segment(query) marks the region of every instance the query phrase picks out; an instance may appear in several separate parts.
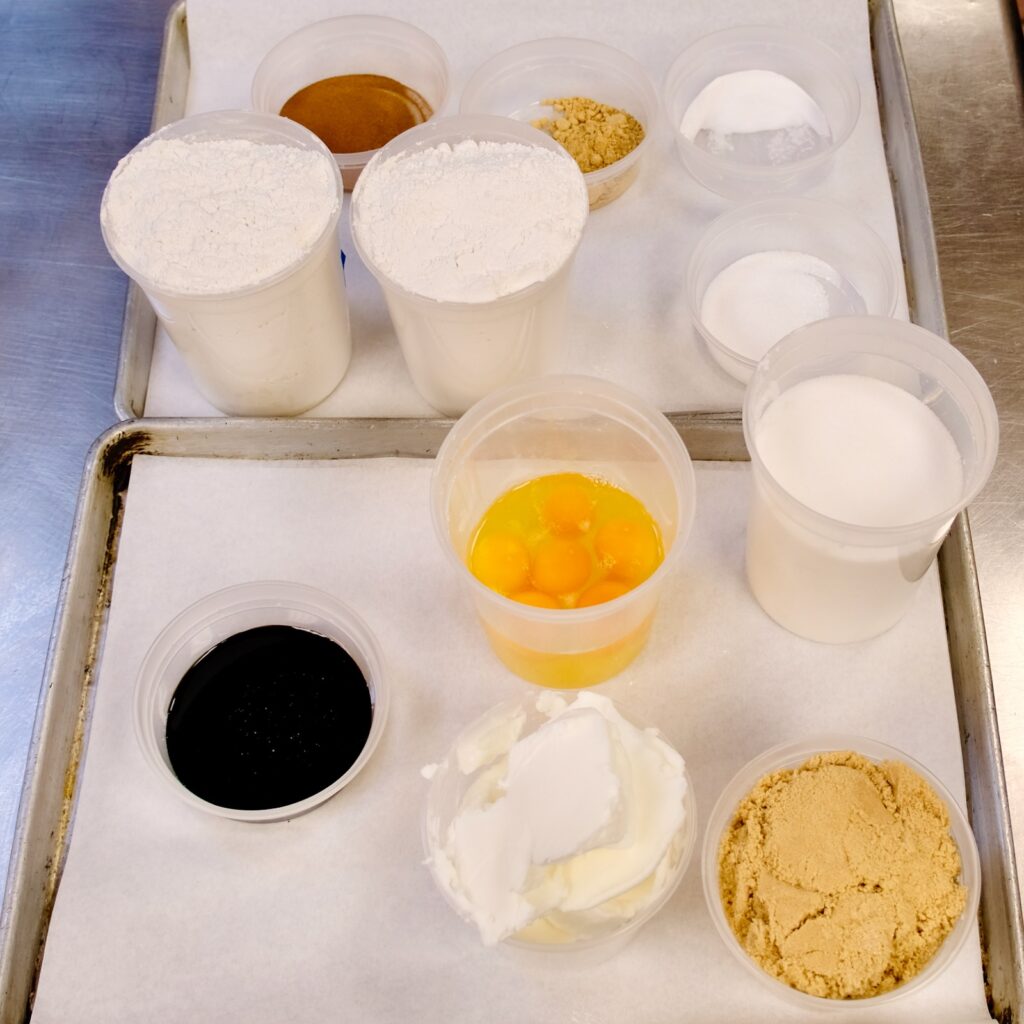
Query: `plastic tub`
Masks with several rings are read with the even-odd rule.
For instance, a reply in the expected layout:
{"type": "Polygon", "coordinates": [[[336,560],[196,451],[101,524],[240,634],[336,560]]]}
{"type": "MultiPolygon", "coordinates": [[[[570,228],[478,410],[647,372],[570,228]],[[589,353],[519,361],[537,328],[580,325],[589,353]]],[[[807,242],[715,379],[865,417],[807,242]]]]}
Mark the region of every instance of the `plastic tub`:
{"type": "Polygon", "coordinates": [[[388,713],[391,689],[383,654],[373,634],[358,615],[333,597],[311,587],[283,581],[262,581],[236,585],[210,594],[181,612],[162,630],[145,657],[137,679],[134,700],[134,723],[136,736],[146,762],[171,791],[194,808],[223,817],[252,822],[271,822],[297,817],[329,799],[350,782],[364,768],[380,740],[388,713]],[[339,643],[358,664],[370,690],[372,706],[371,729],[361,753],[347,771],[327,787],[301,801],[280,807],[255,810],[230,809],[204,800],[185,788],[177,779],[170,764],[166,747],[166,720],[171,697],[186,671],[213,647],[234,634],[265,625],[288,625],[318,633],[339,643]]]}
{"type": "Polygon", "coordinates": [[[593,685],[622,671],[645,645],[665,579],[676,570],[695,514],[695,478],[689,455],[677,432],[660,412],[619,386],[587,376],[555,376],[514,386],[479,403],[454,426],[437,455],[431,486],[431,509],[436,536],[477,611],[494,651],[507,667],[525,679],[544,686],[573,688],[593,685]],[[639,499],[661,530],[665,559],[648,579],[621,597],[592,607],[554,610],[527,606],[489,589],[472,574],[466,562],[474,529],[493,501],[511,487],[536,477],[556,472],[576,472],[605,479],[639,499]]]}
{"type": "Polygon", "coordinates": [[[839,287],[827,284],[829,317],[866,314],[893,317],[899,296],[899,268],[882,239],[860,219],[841,206],[806,199],[780,198],[764,200],[735,209],[716,219],[697,243],[687,267],[686,288],[693,322],[713,358],[728,374],[744,384],[749,381],[758,362],[782,335],[766,340],[765,350],[752,353],[741,348],[733,338],[717,336],[702,319],[702,305],[709,286],[724,269],[750,254],[779,250],[792,251],[818,258],[835,270],[842,282],[839,287]]]}
{"type": "MultiPolygon", "coordinates": [[[[697,839],[697,805],[690,773],[684,769],[686,784],[683,825],[674,842],[667,874],[649,902],[639,907],[631,917],[624,918],[611,915],[603,921],[587,923],[591,935],[570,941],[533,941],[514,936],[501,941],[499,948],[525,967],[558,968],[579,968],[606,961],[623,949],[671,898],[682,880],[690,863],[697,839]]],[[[445,878],[438,870],[434,855],[469,790],[486,772],[488,765],[480,765],[468,772],[460,770],[457,752],[464,739],[490,730],[520,713],[525,717],[521,736],[528,735],[547,722],[549,716],[538,708],[538,696],[535,692],[492,708],[462,730],[445,758],[438,766],[432,778],[422,820],[422,835],[428,866],[441,894],[452,909],[464,919],[467,914],[445,878]]],[[[631,723],[641,728],[648,728],[616,703],[616,710],[631,723]]]]}
{"type": "MultiPolygon", "coordinates": [[[[430,106],[435,117],[443,110],[449,95],[450,69],[443,51],[431,37],[411,24],[389,17],[366,15],[349,15],[316,22],[288,36],[267,53],[256,72],[252,83],[251,102],[255,110],[277,115],[287,101],[300,90],[322,79],[349,74],[376,74],[392,78],[419,93],[430,106]]],[[[362,170],[377,150],[334,154],[346,190],[352,190],[362,170]]]]}
{"type": "MultiPolygon", "coordinates": [[[[351,208],[353,242],[361,258],[381,285],[408,369],[418,391],[437,411],[457,417],[481,398],[498,388],[556,370],[561,359],[569,276],[578,243],[551,276],[505,296],[484,302],[439,301],[410,291],[394,281],[371,260],[360,237],[360,186],[353,193],[351,208]]],[[[538,146],[559,154],[578,173],[576,164],[559,143],[532,127],[504,117],[465,115],[423,124],[403,134],[381,149],[366,170],[367,179],[377,162],[468,139],[538,146]]]]}
{"type": "Polygon", "coordinates": [[[822,1011],[878,1008],[919,990],[936,978],[948,967],[972,931],[976,929],[981,882],[979,855],[968,820],[948,790],[922,765],[897,749],[867,738],[843,734],[825,734],[773,747],[744,766],[724,788],[710,815],[702,847],[702,878],[705,899],[715,928],[725,945],[745,970],[791,1006],[809,1011],[822,1011]],[[719,891],[718,858],[720,844],[738,806],[761,778],[780,770],[798,767],[819,752],[851,750],[874,762],[894,760],[903,762],[925,779],[946,806],[950,820],[950,830],[960,853],[962,868],[960,879],[967,891],[966,905],[955,925],[931,960],[924,969],[904,984],[878,996],[852,1000],[814,996],[795,989],[761,969],[746,953],[726,919],[719,891]]]}
{"type": "MultiPolygon", "coordinates": [[[[903,616],[956,515],[978,494],[990,474],[998,446],[998,420],[992,397],[978,372],[950,343],[922,328],[902,321],[878,317],[842,317],[813,323],[786,336],[759,364],[748,386],[743,407],[744,440],[750,453],[754,481],[747,534],[747,574],[753,593],[764,610],[778,623],[798,635],[821,642],[840,643],[867,639],[888,630],[903,616]],[[959,452],[964,482],[958,500],[924,520],[897,527],[858,526],[818,513],[789,494],[766,468],[758,448],[758,424],[772,402],[797,383],[830,375],[862,376],[894,385],[923,402],[948,430],[959,452]]],[[[814,432],[817,424],[808,422],[806,432],[814,432]]]]}
{"type": "Polygon", "coordinates": [[[493,56],[477,69],[463,89],[459,112],[466,114],[498,114],[528,123],[552,115],[552,108],[542,103],[543,99],[581,96],[622,109],[636,117],[645,129],[645,137],[635,149],[613,164],[584,174],[592,210],[608,204],[624,193],[635,180],[658,127],[659,103],[656,89],[644,68],[634,59],[616,48],[598,42],[571,38],[552,38],[516,45],[493,56]]]}
{"type": "Polygon", "coordinates": [[[785,28],[745,27],[718,32],[702,38],[683,51],[668,70],[663,89],[664,102],[680,159],[695,179],[709,189],[733,199],[800,190],[825,174],[834,156],[853,131],[860,113],[860,93],[856,80],[839,55],[813,37],[785,28]],[[729,73],[760,69],[781,74],[801,87],[817,103],[829,126],[829,138],[818,138],[811,152],[775,152],[779,133],[758,133],[763,142],[727,148],[731,141],[718,152],[712,151],[700,134],[691,142],[680,131],[684,115],[700,92],[718,77],[729,73]]]}
{"type": "Polygon", "coordinates": [[[336,181],[337,206],[314,245],[295,262],[252,286],[211,294],[193,294],[162,288],[126,259],[107,221],[106,206],[115,171],[101,201],[101,226],[104,240],[113,259],[144,291],[161,322],[181,354],[200,392],[217,408],[232,416],[291,416],[308,410],[329,395],[343,378],[352,353],[345,282],[339,258],[338,227],[342,201],[341,179],[330,154],[317,137],[294,122],[276,116],[238,111],[223,111],[191,116],[167,126],[138,143],[129,156],[159,140],[214,140],[237,139],[284,146],[323,154],[336,181]]]}

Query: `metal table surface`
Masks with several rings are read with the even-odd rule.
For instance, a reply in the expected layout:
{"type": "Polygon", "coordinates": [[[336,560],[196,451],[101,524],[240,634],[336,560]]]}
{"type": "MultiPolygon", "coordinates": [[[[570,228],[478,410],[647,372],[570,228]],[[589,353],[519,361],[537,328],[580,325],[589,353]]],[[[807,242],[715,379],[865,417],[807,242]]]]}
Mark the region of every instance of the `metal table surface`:
{"type": "MultiPolygon", "coordinates": [[[[108,258],[99,234],[98,208],[101,191],[116,160],[148,131],[167,0],[0,0],[0,539],[0,877],[6,874],[26,757],[84,456],[92,440],[114,421],[112,394],[126,279],[108,258]]],[[[952,340],[973,360],[995,393],[1003,439],[993,479],[971,512],[1020,869],[1024,864],[1024,331],[1024,134],[1018,25],[1010,0],[895,0],[924,155],[952,340]]]]}

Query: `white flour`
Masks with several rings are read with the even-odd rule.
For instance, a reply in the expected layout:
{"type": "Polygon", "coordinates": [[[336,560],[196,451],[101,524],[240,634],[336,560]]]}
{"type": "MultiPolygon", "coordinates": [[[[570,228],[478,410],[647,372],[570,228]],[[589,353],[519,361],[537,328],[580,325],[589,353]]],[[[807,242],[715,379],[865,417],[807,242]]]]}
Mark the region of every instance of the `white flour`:
{"type": "Polygon", "coordinates": [[[406,290],[435,300],[479,303],[494,300],[551,277],[574,252],[588,215],[588,198],[583,178],[572,160],[544,148],[516,143],[464,140],[372,163],[360,178],[353,200],[353,231],[361,247],[382,274],[406,290]]]}
{"type": "Polygon", "coordinates": [[[257,285],[293,264],[310,250],[338,209],[337,189],[331,166],[325,155],[288,146],[239,140],[159,140],[122,159],[111,178],[101,212],[102,223],[120,256],[159,289],[195,295],[219,294],[257,285]]]}

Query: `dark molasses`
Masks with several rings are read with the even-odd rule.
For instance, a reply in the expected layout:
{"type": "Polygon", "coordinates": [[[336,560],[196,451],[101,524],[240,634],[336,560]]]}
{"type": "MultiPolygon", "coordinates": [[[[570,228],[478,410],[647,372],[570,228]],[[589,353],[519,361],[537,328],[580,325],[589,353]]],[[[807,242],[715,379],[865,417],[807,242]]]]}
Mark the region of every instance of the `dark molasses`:
{"type": "Polygon", "coordinates": [[[281,807],[300,801],[326,788],[352,766],[367,742],[373,714],[370,690],[360,667],[340,644],[315,632],[292,626],[268,625],[237,633],[214,646],[188,669],[174,692],[168,710],[166,731],[167,751],[174,772],[184,786],[202,799],[225,808],[251,810],[281,807]]]}

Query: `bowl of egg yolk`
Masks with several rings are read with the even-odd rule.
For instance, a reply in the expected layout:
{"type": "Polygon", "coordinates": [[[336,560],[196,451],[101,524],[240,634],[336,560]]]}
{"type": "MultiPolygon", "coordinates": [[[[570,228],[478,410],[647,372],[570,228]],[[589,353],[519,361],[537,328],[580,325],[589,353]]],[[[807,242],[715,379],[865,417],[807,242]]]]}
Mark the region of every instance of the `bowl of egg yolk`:
{"type": "Polygon", "coordinates": [[[514,673],[543,686],[574,688],[592,685],[619,673],[635,658],[646,642],[663,580],[677,562],[693,520],[695,510],[693,465],[679,435],[662,414],[618,385],[586,376],[543,377],[493,394],[470,409],[453,428],[438,454],[432,481],[432,514],[439,541],[470,594],[495,653],[514,673]]]}

